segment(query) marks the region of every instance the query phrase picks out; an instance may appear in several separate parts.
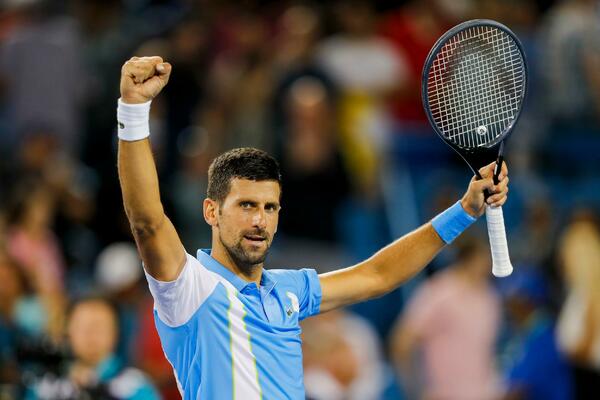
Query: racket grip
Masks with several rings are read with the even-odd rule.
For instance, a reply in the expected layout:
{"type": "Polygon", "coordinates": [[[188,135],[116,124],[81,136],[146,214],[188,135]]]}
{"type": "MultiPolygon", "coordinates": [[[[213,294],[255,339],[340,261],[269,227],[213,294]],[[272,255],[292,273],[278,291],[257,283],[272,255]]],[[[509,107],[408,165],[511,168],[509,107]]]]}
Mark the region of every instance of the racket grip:
{"type": "Polygon", "coordinates": [[[509,256],[502,207],[493,207],[486,204],[486,216],[492,259],[492,272],[495,277],[505,277],[511,274],[513,269],[509,256]]]}

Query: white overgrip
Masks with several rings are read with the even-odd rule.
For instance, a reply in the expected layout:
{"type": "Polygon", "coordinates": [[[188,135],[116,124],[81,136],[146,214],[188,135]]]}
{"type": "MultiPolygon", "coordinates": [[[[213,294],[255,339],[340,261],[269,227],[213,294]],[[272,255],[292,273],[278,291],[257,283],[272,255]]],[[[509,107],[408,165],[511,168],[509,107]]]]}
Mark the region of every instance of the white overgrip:
{"type": "Polygon", "coordinates": [[[504,222],[502,207],[495,207],[486,205],[486,216],[492,259],[492,272],[495,277],[505,277],[511,274],[513,270],[509,255],[504,222]]]}

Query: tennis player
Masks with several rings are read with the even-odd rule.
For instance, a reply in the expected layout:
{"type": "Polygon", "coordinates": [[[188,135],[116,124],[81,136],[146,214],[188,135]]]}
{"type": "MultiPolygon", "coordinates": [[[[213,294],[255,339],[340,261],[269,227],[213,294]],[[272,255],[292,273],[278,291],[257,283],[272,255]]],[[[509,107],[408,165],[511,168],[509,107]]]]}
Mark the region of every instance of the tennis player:
{"type": "MultiPolygon", "coordinates": [[[[150,290],[154,298],[156,327],[166,356],[172,365],[182,396],[186,399],[304,399],[302,359],[299,321],[313,315],[383,295],[403,283],[427,265],[437,253],[476,220],[485,210],[484,189],[493,192],[486,202],[498,206],[505,203],[508,190],[507,168],[503,166],[498,186],[492,181],[493,163],[481,169],[482,180],[472,180],[461,200],[426,224],[389,245],[357,265],[318,276],[314,269],[291,270],[264,270],[263,265],[277,229],[281,194],[281,177],[277,162],[265,152],[252,148],[235,149],[218,156],[210,165],[207,197],[202,204],[203,216],[212,229],[212,250],[198,250],[195,256],[186,252],[171,221],[166,217],[160,200],[158,180],[150,145],[148,116],[151,102],[168,82],[172,66],[158,57],[132,57],[122,68],[117,114],[119,142],[118,167],[125,208],[144,266],[150,290]]],[[[306,204],[308,213],[320,204],[306,204]]]]}

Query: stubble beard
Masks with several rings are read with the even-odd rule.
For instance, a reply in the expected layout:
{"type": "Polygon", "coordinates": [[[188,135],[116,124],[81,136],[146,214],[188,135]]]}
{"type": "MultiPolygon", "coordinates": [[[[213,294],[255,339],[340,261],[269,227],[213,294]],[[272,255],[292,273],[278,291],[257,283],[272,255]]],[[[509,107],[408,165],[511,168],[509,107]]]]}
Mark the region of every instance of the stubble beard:
{"type": "Polygon", "coordinates": [[[270,246],[270,241],[266,238],[266,248],[262,253],[256,254],[249,254],[244,248],[242,243],[243,239],[243,235],[239,238],[234,245],[230,246],[224,241],[221,235],[219,235],[219,239],[230,258],[241,272],[245,275],[250,276],[258,268],[262,267],[266,259],[270,246]]]}

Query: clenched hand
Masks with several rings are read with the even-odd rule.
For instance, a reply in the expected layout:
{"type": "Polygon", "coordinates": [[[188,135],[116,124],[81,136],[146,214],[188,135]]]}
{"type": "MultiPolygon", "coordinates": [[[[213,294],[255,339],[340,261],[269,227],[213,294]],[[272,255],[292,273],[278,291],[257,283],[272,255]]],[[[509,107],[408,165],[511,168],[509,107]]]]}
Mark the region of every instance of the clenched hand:
{"type": "Polygon", "coordinates": [[[121,71],[121,77],[120,86],[121,98],[124,103],[134,104],[143,103],[154,99],[168,82],[172,67],[169,63],[163,61],[162,57],[155,56],[151,57],[133,57],[124,64],[121,71]]]}

